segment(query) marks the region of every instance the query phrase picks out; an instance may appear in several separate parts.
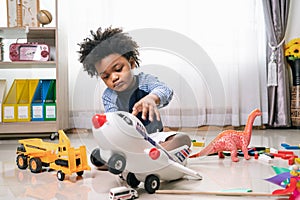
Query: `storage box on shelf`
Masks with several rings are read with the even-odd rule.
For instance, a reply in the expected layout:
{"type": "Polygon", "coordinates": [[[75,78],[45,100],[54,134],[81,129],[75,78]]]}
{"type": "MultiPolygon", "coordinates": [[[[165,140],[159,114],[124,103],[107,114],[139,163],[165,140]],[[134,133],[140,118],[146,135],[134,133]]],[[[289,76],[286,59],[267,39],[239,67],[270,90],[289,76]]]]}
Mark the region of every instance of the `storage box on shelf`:
{"type": "Polygon", "coordinates": [[[21,94],[21,92],[26,83],[26,80],[19,80],[14,82],[10,89],[8,93],[4,100],[2,107],[3,109],[2,114],[3,112],[3,122],[16,122],[17,120],[17,104],[20,98],[21,94]]]}
{"type": "Polygon", "coordinates": [[[32,107],[31,111],[32,111],[31,117],[32,115],[32,121],[51,121],[56,120],[56,80],[52,80],[48,79],[50,80],[40,80],[38,85],[31,105],[32,107]]]}
{"type": "Polygon", "coordinates": [[[26,82],[25,87],[24,85],[22,92],[21,90],[21,95],[17,105],[17,122],[26,122],[31,121],[31,102],[34,94],[36,90],[37,85],[39,80],[37,79],[28,79],[26,82]]]}
{"type": "Polygon", "coordinates": [[[53,80],[50,82],[50,86],[48,91],[47,94],[45,101],[44,108],[44,120],[47,121],[51,121],[56,120],[56,82],[57,81],[53,80]]]}
{"type": "Polygon", "coordinates": [[[15,79],[3,103],[3,122],[26,122],[31,120],[30,114],[31,112],[31,102],[37,86],[39,80],[35,79],[30,80],[28,79],[15,79]]]}

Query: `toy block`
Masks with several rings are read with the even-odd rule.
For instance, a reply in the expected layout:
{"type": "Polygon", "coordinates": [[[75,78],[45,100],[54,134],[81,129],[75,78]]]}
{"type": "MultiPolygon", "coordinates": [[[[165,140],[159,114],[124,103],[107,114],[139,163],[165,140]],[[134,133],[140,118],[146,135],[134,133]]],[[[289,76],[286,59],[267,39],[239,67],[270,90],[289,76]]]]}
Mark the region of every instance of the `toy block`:
{"type": "Polygon", "coordinates": [[[196,140],[192,140],[192,143],[193,147],[204,147],[205,145],[205,143],[203,142],[197,142],[196,140]]]}
{"type": "Polygon", "coordinates": [[[293,165],[295,163],[295,159],[299,157],[293,153],[295,152],[291,151],[285,151],[279,150],[278,153],[273,153],[274,157],[278,157],[283,159],[288,160],[288,164],[291,165],[293,165]]]}
{"type": "Polygon", "coordinates": [[[299,144],[297,147],[296,145],[294,146],[284,143],[283,143],[280,145],[286,149],[295,150],[300,150],[299,144]]]}

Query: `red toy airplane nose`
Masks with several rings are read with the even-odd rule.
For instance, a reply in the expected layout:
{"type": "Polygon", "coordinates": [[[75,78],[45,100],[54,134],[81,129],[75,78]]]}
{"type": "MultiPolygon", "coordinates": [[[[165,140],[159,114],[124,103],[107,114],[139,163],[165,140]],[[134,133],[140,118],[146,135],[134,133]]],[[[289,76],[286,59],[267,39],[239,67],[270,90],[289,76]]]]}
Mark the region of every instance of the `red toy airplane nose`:
{"type": "Polygon", "coordinates": [[[151,158],[154,160],[158,159],[160,155],[160,151],[156,148],[151,148],[149,152],[150,159],[151,158]]]}
{"type": "Polygon", "coordinates": [[[99,128],[107,121],[106,119],[106,115],[104,114],[95,114],[92,119],[92,122],[95,128],[99,128]]]}

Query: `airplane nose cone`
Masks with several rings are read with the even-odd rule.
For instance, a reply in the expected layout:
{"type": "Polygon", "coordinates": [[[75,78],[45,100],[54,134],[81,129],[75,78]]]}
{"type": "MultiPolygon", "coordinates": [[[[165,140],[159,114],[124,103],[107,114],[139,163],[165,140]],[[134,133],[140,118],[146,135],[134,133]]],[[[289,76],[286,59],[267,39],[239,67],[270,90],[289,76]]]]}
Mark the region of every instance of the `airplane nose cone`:
{"type": "Polygon", "coordinates": [[[95,128],[99,128],[107,121],[106,119],[106,115],[104,114],[95,114],[92,119],[92,122],[95,128]]]}

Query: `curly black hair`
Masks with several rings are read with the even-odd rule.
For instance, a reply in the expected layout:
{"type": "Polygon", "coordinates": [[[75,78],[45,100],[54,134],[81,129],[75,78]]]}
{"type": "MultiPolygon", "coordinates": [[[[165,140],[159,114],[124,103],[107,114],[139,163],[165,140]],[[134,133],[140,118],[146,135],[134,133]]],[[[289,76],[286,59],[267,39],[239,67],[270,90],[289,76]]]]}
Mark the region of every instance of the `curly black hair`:
{"type": "Polygon", "coordinates": [[[108,55],[116,53],[125,57],[129,61],[130,58],[134,59],[137,67],[139,67],[139,60],[138,56],[139,56],[138,46],[136,42],[126,33],[125,34],[121,28],[110,28],[112,27],[106,28],[103,33],[101,27],[99,27],[96,33],[91,30],[90,32],[93,38],[86,37],[83,42],[78,44],[80,46],[80,50],[78,52],[80,55],[79,61],[83,64],[84,70],[92,77],[98,75],[95,67],[95,63],[101,60],[108,55]]]}

